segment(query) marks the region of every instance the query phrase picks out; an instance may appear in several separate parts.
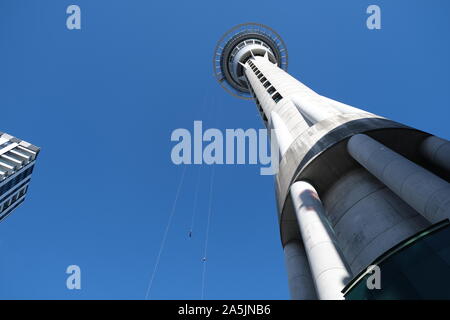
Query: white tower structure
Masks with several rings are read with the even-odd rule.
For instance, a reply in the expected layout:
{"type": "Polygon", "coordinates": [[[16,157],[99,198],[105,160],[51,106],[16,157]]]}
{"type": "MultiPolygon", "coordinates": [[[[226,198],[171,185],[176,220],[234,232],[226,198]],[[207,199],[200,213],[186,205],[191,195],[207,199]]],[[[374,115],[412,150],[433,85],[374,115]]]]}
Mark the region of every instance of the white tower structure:
{"type": "MultiPolygon", "coordinates": [[[[284,249],[290,292],[293,299],[360,299],[408,298],[425,298],[430,296],[429,288],[412,280],[412,273],[417,272],[407,267],[399,267],[401,258],[413,264],[417,257],[411,250],[419,250],[429,262],[432,255],[441,257],[433,265],[423,266],[421,272],[430,276],[429,281],[437,281],[428,269],[450,270],[442,248],[434,250],[423,249],[425,241],[432,242],[439,230],[439,237],[450,236],[447,226],[450,215],[450,142],[413,128],[320,95],[287,73],[288,55],[284,42],[274,30],[261,24],[249,23],[234,27],[220,39],[215,49],[213,63],[215,77],[228,92],[240,98],[254,100],[266,127],[275,129],[280,155],[279,171],[276,177],[276,190],[281,241],[284,249]],[[373,269],[367,267],[376,263],[381,269],[382,275],[401,274],[406,279],[384,282],[389,287],[383,290],[366,288],[364,280],[370,276],[373,269]]],[[[450,297],[450,278],[446,277],[445,286],[434,283],[434,293],[441,297],[450,297]]]]}

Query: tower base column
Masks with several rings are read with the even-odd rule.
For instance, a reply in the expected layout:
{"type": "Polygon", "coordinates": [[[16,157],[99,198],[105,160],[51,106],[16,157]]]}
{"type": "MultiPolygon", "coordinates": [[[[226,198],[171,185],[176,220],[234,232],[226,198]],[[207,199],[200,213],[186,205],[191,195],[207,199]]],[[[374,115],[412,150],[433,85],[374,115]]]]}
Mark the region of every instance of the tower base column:
{"type": "Polygon", "coordinates": [[[284,247],[285,260],[288,277],[288,280],[291,298],[293,300],[316,300],[317,298],[309,266],[304,247],[300,240],[294,240],[287,243],[284,247]]]}
{"type": "Polygon", "coordinates": [[[397,153],[375,140],[364,134],[358,134],[350,138],[347,147],[351,156],[395,193],[404,201],[412,207],[430,222],[435,223],[450,217],[450,184],[444,180],[397,153]]]}
{"type": "Polygon", "coordinates": [[[291,187],[290,191],[299,226],[316,289],[318,298],[322,300],[342,300],[344,298],[341,292],[345,285],[351,278],[351,274],[343,258],[335,240],[334,233],[329,224],[324,213],[324,209],[316,191],[313,186],[308,183],[303,181],[299,181],[294,183],[291,187]]]}
{"type": "Polygon", "coordinates": [[[421,151],[424,156],[430,161],[440,167],[450,172],[450,142],[446,140],[439,138],[435,136],[430,136],[424,140],[421,146],[421,151]]]}

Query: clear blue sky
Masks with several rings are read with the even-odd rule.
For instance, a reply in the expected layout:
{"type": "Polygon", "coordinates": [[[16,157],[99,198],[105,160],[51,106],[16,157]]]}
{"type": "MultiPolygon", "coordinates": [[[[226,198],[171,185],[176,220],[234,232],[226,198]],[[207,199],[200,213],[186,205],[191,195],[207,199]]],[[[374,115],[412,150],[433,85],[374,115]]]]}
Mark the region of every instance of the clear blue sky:
{"type": "MultiPolygon", "coordinates": [[[[214,81],[211,68],[212,53],[216,42],[224,32],[238,23],[256,21],[272,26],[285,40],[290,53],[289,69],[292,74],[321,94],[450,139],[450,25],[448,0],[348,0],[244,1],[52,0],[1,0],[0,5],[0,129],[42,147],[26,202],[0,225],[0,298],[43,299],[143,299],[155,261],[183,168],[172,164],[170,134],[175,128],[192,128],[193,120],[203,120],[206,127],[233,128],[261,128],[261,123],[254,104],[231,97],[214,81]],[[369,31],[365,25],[368,4],[378,4],[382,10],[382,31],[369,31]],[[82,290],[67,291],[65,268],[71,264],[80,265],[82,272],[82,290]],[[78,4],[82,11],[82,31],[66,30],[66,9],[69,4],[78,4]]],[[[259,167],[254,165],[216,166],[212,198],[212,215],[205,297],[209,299],[285,299],[289,296],[278,230],[272,176],[259,176],[259,167]]],[[[202,257],[208,208],[211,166],[189,166],[151,294],[155,299],[198,299],[201,294],[202,257]],[[193,240],[186,238],[193,211],[195,183],[200,169],[200,188],[193,240]]]]}

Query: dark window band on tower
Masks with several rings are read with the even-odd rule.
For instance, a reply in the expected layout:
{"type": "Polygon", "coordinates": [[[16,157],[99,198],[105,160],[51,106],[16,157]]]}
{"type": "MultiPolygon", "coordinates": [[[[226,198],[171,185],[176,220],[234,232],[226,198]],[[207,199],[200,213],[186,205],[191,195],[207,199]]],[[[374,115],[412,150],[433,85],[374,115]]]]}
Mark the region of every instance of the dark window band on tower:
{"type": "Polygon", "coordinates": [[[272,96],[272,99],[277,103],[282,99],[284,98],[280,95],[281,94],[277,92],[277,93],[272,96]]]}
{"type": "MultiPolygon", "coordinates": [[[[249,60],[248,62],[257,78],[258,78],[263,85],[263,87],[267,89],[268,94],[271,95],[272,99],[277,103],[283,98],[277,91],[274,86],[271,85],[270,81],[267,80],[267,79],[261,71],[249,60]]],[[[259,107],[259,102],[256,98],[256,95],[251,86],[249,86],[249,90],[253,97],[256,99],[258,107],[259,107]]],[[[266,119],[267,122],[267,118],[264,113],[265,112],[261,112],[262,116],[266,119]]]]}

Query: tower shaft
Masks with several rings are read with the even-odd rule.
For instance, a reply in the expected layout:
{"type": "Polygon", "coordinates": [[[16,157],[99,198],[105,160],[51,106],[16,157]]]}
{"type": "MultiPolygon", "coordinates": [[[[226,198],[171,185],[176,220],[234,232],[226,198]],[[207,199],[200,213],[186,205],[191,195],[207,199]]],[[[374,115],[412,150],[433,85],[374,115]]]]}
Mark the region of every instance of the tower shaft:
{"type": "MultiPolygon", "coordinates": [[[[287,271],[297,273],[303,268],[302,277],[289,276],[292,297],[297,297],[317,295],[321,299],[343,299],[341,291],[354,275],[358,274],[380,255],[398,243],[430,225],[430,221],[422,216],[397,194],[360,165],[347,150],[347,139],[356,134],[366,133],[394,146],[399,152],[415,159],[419,157],[418,150],[426,134],[365,111],[320,95],[274,64],[266,55],[253,56],[246,61],[244,74],[266,127],[274,129],[281,154],[280,169],[276,179],[281,239],[287,255],[286,260],[291,262],[287,271]],[[298,183],[306,183],[321,194],[316,215],[326,219],[317,219],[314,226],[307,224],[304,217],[307,213],[299,202],[306,196],[293,187],[298,183]],[[290,259],[295,249],[299,264],[294,268],[290,259]],[[414,144],[406,148],[398,143],[405,137],[414,144]],[[305,259],[309,262],[309,270],[301,263],[305,259]],[[304,241],[322,245],[312,246],[304,241]],[[312,286],[316,292],[307,292],[312,286]],[[330,269],[337,272],[325,274],[330,269]],[[325,250],[325,238],[329,239],[325,250]],[[308,281],[315,286],[305,285],[308,281]],[[308,271],[310,277],[305,279],[308,271]],[[299,246],[291,245],[300,242],[299,246]]],[[[365,152],[361,145],[360,152],[365,152]]]]}
{"type": "Polygon", "coordinates": [[[450,298],[448,285],[433,277],[433,270],[450,270],[450,255],[442,253],[445,247],[450,253],[450,245],[443,247],[441,238],[450,243],[450,142],[413,128],[320,95],[287,73],[287,50],[281,38],[270,28],[258,24],[238,25],[229,32],[230,38],[216,47],[214,65],[216,77],[232,94],[245,98],[253,98],[267,129],[274,129],[280,155],[279,170],[275,178],[276,196],[280,234],[285,256],[290,291],[292,299],[328,299],[388,297],[409,298],[431,297],[450,298]],[[368,291],[363,280],[373,268],[371,264],[381,265],[383,274],[392,275],[387,289],[378,294],[368,291]],[[409,270],[404,257],[417,264],[429,263],[418,270],[409,270]],[[418,273],[429,275],[429,280],[418,283],[412,281],[418,273]],[[392,281],[398,273],[405,274],[404,280],[392,281]],[[434,284],[433,293],[426,287],[430,281],[434,284]],[[440,231],[435,240],[430,234],[440,231]]]}

